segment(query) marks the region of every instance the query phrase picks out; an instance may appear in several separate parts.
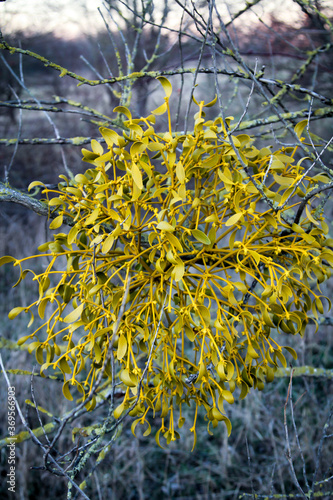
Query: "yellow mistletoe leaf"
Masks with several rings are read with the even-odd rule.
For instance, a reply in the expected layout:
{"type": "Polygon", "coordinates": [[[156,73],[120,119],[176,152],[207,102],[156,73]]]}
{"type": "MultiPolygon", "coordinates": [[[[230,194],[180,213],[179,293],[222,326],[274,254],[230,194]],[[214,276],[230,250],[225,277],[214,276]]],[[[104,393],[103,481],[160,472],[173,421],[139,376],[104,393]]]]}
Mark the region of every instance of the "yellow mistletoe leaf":
{"type": "Polygon", "coordinates": [[[109,161],[111,160],[111,153],[110,151],[106,153],[100,156],[99,156],[94,160],[94,164],[98,166],[104,164],[109,161]]]}
{"type": "Polygon", "coordinates": [[[52,198],[49,203],[49,206],[61,206],[59,205],[65,206],[64,201],[59,198],[55,197],[56,198],[52,198]]]}
{"type": "Polygon", "coordinates": [[[181,261],[174,266],[174,267],[171,274],[173,278],[176,282],[178,282],[183,278],[185,270],[184,263],[181,261]]]}
{"type": "Polygon", "coordinates": [[[295,180],[293,177],[281,176],[277,174],[274,174],[274,178],[275,182],[282,186],[289,186],[293,184],[295,180]]]}
{"type": "Polygon", "coordinates": [[[79,184],[83,184],[84,185],[89,183],[89,181],[87,177],[85,175],[81,174],[77,174],[75,177],[75,181],[79,184]]]}
{"type": "Polygon", "coordinates": [[[153,113],[155,115],[160,115],[164,114],[167,111],[168,107],[167,109],[167,104],[165,103],[163,104],[159,107],[152,111],[150,112],[153,113]]]}
{"type": "MultiPolygon", "coordinates": [[[[135,138],[139,138],[141,139],[143,135],[143,130],[140,126],[135,123],[130,123],[126,122],[128,129],[134,132],[134,136],[135,138]]],[[[140,140],[139,142],[141,142],[140,140]]],[[[143,144],[142,142],[141,144],[143,144]]]]}
{"type": "Polygon", "coordinates": [[[224,418],[224,417],[220,412],[218,409],[219,408],[213,407],[211,413],[212,418],[218,421],[222,421],[224,418]]]}
{"type": "Polygon", "coordinates": [[[141,418],[137,418],[139,419],[134,420],[131,425],[131,430],[132,434],[136,437],[135,433],[135,429],[138,423],[140,422],[141,418]]]}
{"type": "Polygon", "coordinates": [[[121,403],[114,411],[114,417],[116,420],[120,417],[123,412],[125,408],[125,407],[124,403],[121,403]]]}
{"type": "Polygon", "coordinates": [[[139,190],[142,190],[143,188],[142,175],[140,170],[136,164],[137,163],[133,163],[132,166],[132,173],[133,179],[135,183],[139,190]]]}
{"type": "Polygon", "coordinates": [[[258,359],[259,357],[259,355],[250,343],[248,346],[247,352],[250,357],[250,358],[254,359],[258,359]]]}
{"type": "Polygon", "coordinates": [[[228,437],[229,436],[230,436],[232,429],[232,425],[229,419],[225,416],[223,416],[223,420],[227,428],[228,437]]]}
{"type": "Polygon", "coordinates": [[[232,393],[230,391],[226,390],[221,390],[221,392],[223,399],[227,401],[229,404],[233,404],[234,402],[234,397],[232,393]]]}
{"type": "Polygon", "coordinates": [[[17,345],[20,346],[26,342],[27,340],[31,338],[31,335],[27,335],[27,336],[22,337],[17,341],[17,345]]]}
{"type": "Polygon", "coordinates": [[[307,217],[313,224],[318,225],[319,225],[319,221],[314,219],[314,218],[311,213],[308,205],[307,204],[305,208],[307,217]]]}
{"type": "Polygon", "coordinates": [[[269,225],[270,225],[276,229],[277,227],[277,221],[273,216],[273,215],[267,213],[267,214],[264,215],[265,220],[267,221],[269,225]]]}
{"type": "Polygon", "coordinates": [[[85,225],[91,225],[95,222],[99,215],[100,210],[101,209],[97,208],[93,210],[93,211],[85,221],[85,225]]]}
{"type": "Polygon", "coordinates": [[[102,251],[104,254],[109,252],[114,242],[115,238],[113,234],[114,233],[112,233],[108,235],[104,242],[102,246],[102,251]]]}
{"type": "Polygon", "coordinates": [[[73,226],[69,232],[68,234],[67,241],[70,246],[76,239],[76,237],[79,231],[79,228],[77,226],[73,226]]]}
{"type": "Polygon", "coordinates": [[[105,140],[108,146],[112,148],[113,144],[118,144],[118,138],[119,138],[118,134],[114,131],[110,129],[103,127],[102,127],[98,129],[105,140]]]}
{"type": "Polygon", "coordinates": [[[118,343],[117,355],[117,359],[120,360],[125,356],[127,349],[127,340],[125,336],[126,335],[120,335],[118,343]]]}
{"type": "Polygon", "coordinates": [[[288,346],[284,346],[284,350],[285,348],[292,356],[296,361],[298,357],[296,351],[292,348],[288,346]]]}
{"type": "Polygon", "coordinates": [[[209,326],[211,321],[211,317],[209,309],[205,306],[201,305],[200,304],[197,308],[201,318],[202,318],[206,326],[209,326]]]}
{"type": "Polygon", "coordinates": [[[213,100],[206,104],[204,104],[204,107],[212,107],[217,101],[217,95],[215,95],[215,98],[213,100]]]}
{"type": "Polygon", "coordinates": [[[80,318],[83,310],[84,304],[85,303],[82,303],[75,309],[64,318],[64,322],[67,323],[71,323],[75,321],[79,318],[80,318]]]}
{"type": "Polygon", "coordinates": [[[45,187],[45,184],[43,182],[39,181],[34,181],[30,183],[28,187],[28,191],[30,191],[33,187],[37,186],[41,186],[45,187]]]}
{"type": "Polygon", "coordinates": [[[210,245],[211,243],[211,242],[209,238],[203,231],[196,229],[192,230],[191,229],[191,234],[193,235],[196,240],[206,245],[210,245]]]}
{"type": "MultiPolygon", "coordinates": [[[[170,232],[167,232],[165,235],[165,239],[167,239],[175,248],[181,252],[183,252],[183,248],[180,242],[177,237],[170,232]]],[[[155,233],[150,233],[153,235],[152,238],[157,234],[155,233]]],[[[149,240],[150,241],[151,237],[149,240]]],[[[149,236],[150,238],[150,235],[149,236]]]]}
{"type": "Polygon", "coordinates": [[[240,212],[233,215],[225,222],[225,226],[230,227],[228,226],[232,226],[238,223],[243,216],[242,212],[240,212]]]}
{"type": "Polygon", "coordinates": [[[255,251],[251,250],[249,250],[249,254],[252,256],[255,261],[258,266],[260,262],[260,260],[261,258],[259,253],[255,251]]]}
{"type": "Polygon", "coordinates": [[[23,307],[15,307],[9,312],[8,317],[9,319],[13,319],[19,314],[26,309],[23,307]]]}
{"type": "Polygon", "coordinates": [[[139,155],[147,148],[147,144],[143,143],[144,142],[137,141],[131,146],[130,153],[133,157],[135,155],[139,155]]]}
{"type": "Polygon", "coordinates": [[[83,161],[91,163],[93,163],[94,160],[99,157],[99,155],[95,153],[84,148],[81,150],[83,157],[83,161]]]}
{"type": "Polygon", "coordinates": [[[17,260],[14,257],[10,256],[4,256],[0,258],[0,266],[1,266],[7,263],[11,262],[15,262],[17,260]]]}
{"type": "Polygon", "coordinates": [[[50,229],[57,229],[62,225],[63,221],[63,214],[62,214],[58,216],[50,223],[50,229]]]}
{"type": "Polygon", "coordinates": [[[219,168],[218,171],[218,175],[221,180],[222,181],[223,181],[227,188],[234,184],[233,180],[226,175],[225,176],[226,170],[225,170],[223,174],[219,168]]]}
{"type": "Polygon", "coordinates": [[[70,392],[69,387],[70,381],[66,381],[63,386],[62,389],[63,394],[67,400],[73,401],[73,397],[70,392]]]}
{"type": "Polygon", "coordinates": [[[155,436],[155,440],[157,444],[160,448],[164,449],[162,445],[160,443],[160,433],[162,430],[162,428],[160,428],[157,432],[155,436]]]}
{"type": "Polygon", "coordinates": [[[58,365],[60,369],[63,373],[71,374],[71,369],[68,363],[65,358],[66,357],[63,357],[59,360],[58,365]]]}
{"type": "Polygon", "coordinates": [[[120,374],[120,379],[126,386],[131,387],[135,387],[137,386],[137,382],[134,377],[130,374],[128,369],[126,368],[122,370],[120,374]]]}
{"type": "Polygon", "coordinates": [[[40,303],[38,307],[38,313],[40,317],[40,318],[44,319],[45,309],[49,301],[49,299],[48,298],[44,298],[40,303]]]}
{"type": "Polygon", "coordinates": [[[221,381],[223,382],[227,380],[227,377],[225,371],[225,366],[224,368],[225,363],[221,361],[220,361],[216,367],[216,372],[217,372],[219,376],[221,381]]]}
{"type": "Polygon", "coordinates": [[[172,225],[165,221],[162,221],[157,224],[156,228],[162,231],[173,232],[175,229],[172,225]]]}
{"type": "Polygon", "coordinates": [[[278,358],[281,363],[284,369],[285,368],[287,367],[287,362],[284,356],[280,350],[275,350],[275,354],[277,358],[278,358]]]}
{"type": "Polygon", "coordinates": [[[176,166],[176,175],[180,183],[184,183],[185,179],[185,171],[183,166],[181,162],[178,162],[176,166]]]}
{"type": "Polygon", "coordinates": [[[303,120],[296,124],[296,126],[294,128],[295,133],[297,134],[298,138],[301,138],[302,134],[308,123],[308,120],[303,120]]]}
{"type": "Polygon", "coordinates": [[[162,144],[157,142],[150,142],[147,147],[148,149],[149,150],[154,152],[155,151],[160,151],[164,149],[166,147],[162,144]]]}
{"type": "Polygon", "coordinates": [[[205,220],[206,223],[217,222],[218,222],[218,217],[215,213],[213,214],[212,214],[206,217],[205,220]]]}
{"type": "Polygon", "coordinates": [[[116,106],[113,111],[117,113],[121,113],[125,115],[129,120],[132,120],[132,116],[131,113],[128,108],[127,108],[123,106],[116,106]]]}
{"type": "Polygon", "coordinates": [[[156,77],[162,85],[165,92],[167,98],[169,98],[171,96],[172,92],[172,86],[168,79],[163,76],[156,77]]]}
{"type": "Polygon", "coordinates": [[[102,146],[99,142],[92,138],[91,145],[93,152],[99,155],[102,155],[104,151],[102,146]]]}

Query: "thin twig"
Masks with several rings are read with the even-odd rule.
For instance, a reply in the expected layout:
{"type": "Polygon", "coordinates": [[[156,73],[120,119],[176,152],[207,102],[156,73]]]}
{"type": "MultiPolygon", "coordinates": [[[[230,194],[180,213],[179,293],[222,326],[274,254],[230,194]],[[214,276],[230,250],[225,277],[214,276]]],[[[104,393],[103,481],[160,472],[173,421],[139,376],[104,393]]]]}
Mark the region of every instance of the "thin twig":
{"type": "MultiPolygon", "coordinates": [[[[22,410],[15,396],[15,401],[16,407],[22,423],[30,435],[33,442],[39,446],[45,454],[48,451],[38,438],[35,436],[23,415],[22,410]]],[[[75,489],[82,495],[84,499],[89,500],[89,498],[64,470],[50,454],[50,460],[63,477],[64,475],[75,489]]],[[[0,352],[0,365],[6,381],[9,388],[11,385],[6,372],[3,362],[2,357],[0,352]]]]}
{"type": "MultiPolygon", "coordinates": [[[[9,173],[13,165],[13,163],[17,153],[22,131],[22,109],[20,109],[19,112],[19,122],[17,134],[17,139],[15,143],[14,150],[13,152],[9,163],[8,166],[5,166],[5,183],[8,184],[9,182],[9,173]]],[[[20,99],[18,95],[13,87],[9,87],[14,95],[19,103],[20,103],[20,99]]]]}
{"type": "Polygon", "coordinates": [[[100,384],[104,374],[108,361],[110,360],[111,352],[115,336],[117,335],[118,328],[124,312],[129,289],[130,282],[130,278],[128,277],[125,291],[115,325],[114,332],[108,347],[108,351],[104,359],[104,362],[102,367],[88,396],[63,419],[55,436],[54,437],[50,447],[50,451],[53,448],[61,435],[63,430],[70,418],[74,416],[90,402],[94,396],[95,393],[100,384]]]}
{"type": "MultiPolygon", "coordinates": [[[[292,422],[293,427],[295,435],[297,445],[301,459],[302,463],[302,469],[304,481],[308,491],[310,490],[310,489],[307,477],[305,460],[304,457],[302,449],[300,445],[297,426],[295,420],[294,414],[293,395],[293,387],[291,382],[290,384],[290,410],[292,422]]],[[[295,407],[296,405],[300,398],[296,401],[295,407]]],[[[293,372],[291,373],[291,377],[292,379],[293,372]]]]}
{"type": "Polygon", "coordinates": [[[289,464],[290,469],[293,480],[299,492],[305,500],[307,497],[300,485],[296,475],[293,462],[290,442],[289,438],[289,434],[287,420],[287,407],[292,385],[293,370],[291,370],[286,401],[284,407],[284,424],[286,444],[287,449],[286,453],[286,457],[289,464]]]}
{"type": "Polygon", "coordinates": [[[44,436],[49,446],[50,446],[50,442],[47,434],[45,431],[44,426],[42,422],[39,409],[36,401],[34,387],[34,374],[36,367],[35,365],[33,368],[33,370],[30,379],[30,384],[32,400],[33,401],[37,416],[40,426],[43,430],[44,434],[44,436]]]}
{"type": "Polygon", "coordinates": [[[247,452],[248,466],[249,470],[251,487],[252,493],[252,499],[255,500],[256,498],[255,490],[254,489],[253,480],[252,467],[250,454],[247,437],[245,437],[246,447],[247,452]]]}
{"type": "Polygon", "coordinates": [[[315,491],[315,487],[317,483],[317,477],[320,465],[320,460],[322,455],[322,451],[325,439],[328,437],[327,430],[329,429],[330,423],[333,417],[333,404],[330,408],[329,412],[322,430],[321,436],[316,456],[315,467],[315,468],[312,481],[312,487],[311,489],[312,493],[311,500],[312,500],[315,491]]]}
{"type": "MultiPolygon", "coordinates": [[[[24,90],[31,96],[38,106],[42,106],[38,99],[34,96],[30,90],[25,84],[23,79],[17,76],[2,54],[0,54],[0,58],[8,70],[24,90]]],[[[55,135],[57,139],[60,139],[60,135],[57,127],[52,119],[48,113],[44,111],[44,114],[47,120],[53,129],[55,135]]],[[[65,155],[62,147],[61,150],[61,155],[64,168],[68,176],[71,178],[72,174],[68,167],[65,155]]],[[[19,53],[22,54],[22,51],[19,53]]]]}
{"type": "MultiPolygon", "coordinates": [[[[238,121],[234,127],[233,128],[233,133],[238,130],[239,127],[248,110],[253,94],[255,86],[255,82],[253,79],[250,90],[247,100],[242,113],[238,121]]],[[[255,62],[254,74],[256,74],[257,70],[258,59],[256,59],[255,62]]]]}

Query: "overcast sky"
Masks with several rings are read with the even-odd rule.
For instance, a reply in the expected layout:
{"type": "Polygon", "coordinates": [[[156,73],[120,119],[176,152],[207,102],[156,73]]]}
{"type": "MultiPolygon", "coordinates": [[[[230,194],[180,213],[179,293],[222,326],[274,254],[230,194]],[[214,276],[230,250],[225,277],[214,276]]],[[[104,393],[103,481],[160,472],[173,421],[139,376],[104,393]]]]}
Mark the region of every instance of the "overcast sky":
{"type": "MultiPolygon", "coordinates": [[[[103,27],[103,22],[97,8],[103,6],[103,0],[15,0],[8,0],[0,3],[0,26],[5,36],[17,29],[31,32],[52,31],[57,35],[66,38],[72,38],[82,34],[94,34],[103,27]]],[[[265,18],[272,10],[277,17],[281,15],[285,21],[291,21],[295,23],[300,14],[299,8],[292,0],[262,0],[254,9],[260,17],[265,18]],[[287,10],[288,18],[284,15],[287,10]]],[[[245,5],[245,0],[230,0],[226,2],[222,0],[217,0],[222,7],[221,11],[228,21],[231,12],[236,12],[240,7],[245,5]],[[229,8],[223,8],[227,3],[229,8]]],[[[257,20],[255,16],[249,12],[245,15],[247,23],[257,20]]],[[[179,23],[179,17],[175,14],[169,21],[179,23]]],[[[159,4],[163,4],[163,0],[154,0],[155,9],[159,4]]],[[[172,8],[176,8],[175,1],[172,8]]],[[[195,4],[200,4],[199,0],[195,4]]]]}
{"type": "Polygon", "coordinates": [[[97,8],[102,5],[102,1],[96,0],[73,0],[69,1],[63,0],[9,0],[0,3],[0,25],[5,35],[12,31],[19,29],[26,31],[54,31],[57,35],[67,37],[74,37],[83,32],[91,32],[93,33],[101,27],[102,21],[97,8]]]}

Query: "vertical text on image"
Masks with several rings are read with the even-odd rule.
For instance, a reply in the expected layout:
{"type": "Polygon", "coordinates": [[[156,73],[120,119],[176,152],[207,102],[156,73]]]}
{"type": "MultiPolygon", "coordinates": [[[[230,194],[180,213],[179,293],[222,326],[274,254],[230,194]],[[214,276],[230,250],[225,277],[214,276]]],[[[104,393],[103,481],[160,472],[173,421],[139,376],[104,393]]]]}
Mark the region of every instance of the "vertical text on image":
{"type": "Polygon", "coordinates": [[[7,445],[8,455],[8,463],[9,469],[7,475],[8,491],[15,493],[16,481],[16,448],[15,444],[16,438],[16,413],[15,409],[16,405],[15,388],[14,386],[9,386],[8,389],[7,406],[8,436],[9,436],[7,445]]]}

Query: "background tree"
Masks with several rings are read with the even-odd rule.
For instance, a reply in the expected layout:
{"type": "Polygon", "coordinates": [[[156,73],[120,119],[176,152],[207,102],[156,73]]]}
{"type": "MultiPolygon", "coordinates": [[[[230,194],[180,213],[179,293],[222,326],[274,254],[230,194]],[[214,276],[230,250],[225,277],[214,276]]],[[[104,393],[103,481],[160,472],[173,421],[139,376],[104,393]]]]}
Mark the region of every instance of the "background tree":
{"type": "MultiPolygon", "coordinates": [[[[228,160],[232,166],[231,177],[226,179],[224,173],[218,182],[223,182],[225,191],[220,195],[226,197],[228,192],[235,195],[243,180],[246,186],[253,185],[251,196],[256,205],[251,207],[259,215],[269,208],[276,216],[281,211],[278,207],[281,199],[284,210],[275,238],[286,239],[296,232],[295,241],[302,235],[304,252],[309,254],[302,263],[311,280],[311,270],[315,272],[317,282],[322,283],[329,274],[331,225],[320,221],[322,230],[316,229],[323,212],[330,219],[331,208],[329,196],[332,188],[330,118],[332,114],[329,63],[332,51],[332,29],[330,8],[323,4],[298,1],[286,3],[284,8],[296,7],[297,21],[305,27],[300,32],[285,24],[276,15],[264,16],[265,3],[257,0],[251,3],[228,5],[224,3],[195,4],[187,5],[180,2],[166,3],[161,11],[151,2],[127,4],[105,2],[101,15],[106,28],[104,36],[100,35],[98,51],[90,59],[88,51],[84,56],[85,70],[70,64],[68,47],[78,48],[75,43],[67,44],[65,61],[36,54],[31,48],[21,47],[4,36],[1,42],[3,53],[2,62],[11,78],[19,84],[22,94],[13,88],[13,96],[2,101],[3,109],[17,109],[17,135],[0,139],[0,144],[10,146],[15,149],[6,148],[2,154],[4,169],[4,181],[1,185],[0,198],[4,203],[9,201],[25,206],[24,217],[14,210],[3,212],[6,217],[13,214],[8,231],[14,231],[21,221],[27,221],[26,207],[38,214],[53,219],[50,229],[57,229],[60,222],[67,222],[74,241],[78,234],[71,218],[63,219],[61,203],[52,200],[49,206],[39,199],[39,189],[32,195],[25,190],[29,182],[38,178],[47,186],[44,194],[56,192],[62,201],[70,206],[73,201],[71,189],[86,189],[84,177],[93,185],[95,178],[89,172],[84,176],[77,147],[93,142],[94,151],[93,155],[86,150],[84,156],[94,167],[99,166],[98,159],[102,151],[99,144],[110,146],[109,129],[118,130],[118,137],[124,130],[126,138],[131,133],[140,135],[137,119],[146,116],[163,102],[165,91],[172,119],[172,132],[179,132],[179,136],[188,134],[195,137],[201,133],[201,120],[203,116],[203,104],[213,100],[216,93],[220,120],[205,127],[210,134],[218,132],[224,141],[229,141],[235,160],[228,160]],[[70,83],[55,87],[62,95],[50,98],[47,86],[37,86],[33,81],[36,69],[31,70],[31,75],[25,73],[25,60],[34,62],[34,69],[39,65],[47,65],[50,71],[56,71],[70,83]],[[285,165],[291,164],[285,157],[298,147],[297,160],[306,157],[303,181],[307,183],[303,191],[287,192],[291,182],[297,182],[297,174],[292,170],[285,171],[285,165]],[[247,164],[246,155],[252,152],[245,132],[253,136],[262,161],[257,164],[255,160],[247,164]],[[38,122],[34,123],[36,136],[32,137],[31,121],[28,116],[45,115],[50,133],[46,138],[46,127],[37,128],[38,122]],[[322,267],[315,269],[317,253],[311,253],[310,247],[319,241],[326,244],[326,252],[321,249],[322,267]],[[168,77],[174,88],[173,96],[179,96],[175,102],[170,97],[170,87],[165,79],[161,79],[164,91],[156,80],[157,76],[168,77]],[[308,225],[298,226],[307,201],[313,202],[307,209],[308,225]],[[60,193],[55,185],[59,172],[66,175],[68,184],[59,185],[60,193]],[[273,164],[274,158],[267,146],[273,143],[281,164],[273,164]],[[114,55],[110,56],[105,48],[105,39],[109,39],[114,55]],[[256,37],[244,29],[248,24],[253,15],[253,31],[256,37]],[[199,104],[199,113],[195,117],[192,99],[193,95],[199,104]],[[115,115],[110,108],[110,103],[122,106],[115,115]],[[18,174],[20,165],[25,165],[25,173],[18,174]],[[54,156],[54,167],[51,172],[50,156],[54,156]],[[270,169],[276,169],[273,183],[270,169]],[[36,164],[42,165],[42,172],[37,171],[36,164]],[[79,123],[75,120],[79,115],[84,119],[79,123]],[[16,58],[17,69],[10,63],[16,58]],[[264,41],[256,48],[257,39],[264,41]],[[230,115],[236,116],[234,122],[229,119],[230,115]],[[173,18],[178,18],[178,24],[173,24],[173,18]],[[47,145],[47,155],[41,150],[47,145]],[[265,182],[271,182],[269,192],[265,182]],[[152,46],[147,48],[148,41],[153,41],[152,46]],[[81,177],[74,177],[77,172],[81,172],[81,177]],[[209,127],[221,127],[215,131],[209,127]],[[61,119],[65,112],[67,120],[61,119]],[[100,136],[97,128],[102,126],[100,136]],[[30,144],[33,148],[27,153],[30,144]],[[111,63],[115,58],[117,65],[111,63]],[[100,61],[97,65],[97,55],[100,61]]],[[[282,377],[280,384],[274,386],[273,394],[266,390],[260,395],[249,396],[245,402],[228,409],[227,414],[234,424],[236,432],[228,440],[226,431],[220,430],[208,442],[205,429],[199,433],[199,453],[186,458],[184,476],[180,477],[179,472],[165,473],[164,479],[160,477],[160,471],[153,469],[148,481],[148,471],[152,466],[156,452],[144,437],[139,441],[128,441],[126,429],[120,436],[118,431],[125,421],[123,416],[113,413],[118,399],[120,404],[123,400],[124,392],[133,380],[128,380],[129,373],[120,376],[122,385],[115,387],[115,378],[111,376],[111,386],[100,384],[104,381],[97,376],[96,385],[88,399],[71,408],[59,395],[59,372],[54,380],[49,371],[38,390],[42,400],[45,384],[55,384],[54,394],[62,409],[42,404],[42,409],[35,397],[35,386],[39,383],[32,369],[31,385],[32,401],[27,403],[33,410],[28,419],[21,413],[21,420],[29,434],[19,434],[19,441],[26,442],[30,437],[44,452],[43,464],[40,468],[62,477],[65,483],[58,482],[60,490],[67,484],[69,498],[78,494],[90,498],[114,497],[119,498],[144,498],[153,494],[147,491],[147,483],[153,480],[158,486],[158,496],[162,492],[170,497],[179,497],[218,498],[223,494],[227,498],[236,498],[241,494],[251,496],[255,493],[277,497],[286,498],[295,493],[301,497],[313,498],[320,491],[323,497],[330,497],[332,475],[329,454],[331,447],[330,421],[331,417],[331,371],[326,369],[331,367],[332,352],[323,325],[331,325],[331,320],[320,299],[315,298],[313,307],[301,320],[293,318],[297,327],[282,323],[272,317],[266,318],[266,326],[273,329],[272,338],[276,339],[274,329],[283,330],[287,336],[301,329],[307,341],[298,338],[285,340],[287,345],[293,345],[300,354],[301,363],[294,371],[279,368],[274,375],[282,377]],[[112,453],[124,475],[127,466],[132,472],[133,480],[126,478],[127,490],[121,492],[118,479],[106,473],[112,460],[112,453]],[[314,406],[328,403],[322,421],[309,411],[309,401],[314,406]],[[216,460],[218,453],[214,447],[215,440],[224,443],[219,459],[222,473],[216,471],[212,459],[216,460]],[[270,406],[284,407],[284,419],[270,419],[270,406]],[[315,346],[312,342],[312,325],[317,321],[320,326],[315,346]],[[189,474],[194,465],[206,480],[195,480],[189,474]],[[85,404],[92,402],[94,391],[97,396],[96,405],[88,414],[85,404]],[[244,445],[244,433],[247,437],[246,446],[236,459],[238,440],[244,445]],[[305,388],[306,393],[294,408],[295,390],[300,397],[305,388]],[[69,427],[73,421],[77,427],[71,430],[74,444],[70,444],[69,427]],[[315,454],[304,437],[312,437],[308,441],[317,443],[315,454]],[[138,446],[143,446],[149,459],[144,460],[138,446]],[[246,421],[250,413],[256,413],[257,418],[250,423],[246,421]],[[280,459],[285,445],[287,452],[286,460],[280,459]],[[262,422],[271,422],[264,433],[262,422]],[[284,472],[288,465],[291,474],[286,478],[284,472]],[[235,463],[241,472],[240,476],[235,474],[235,463]],[[291,375],[304,377],[294,382],[291,375]],[[290,377],[288,386],[283,377],[290,377]],[[132,457],[142,457],[135,463],[132,457]],[[266,460],[264,466],[261,461],[262,456],[266,460]],[[288,402],[292,403],[288,414],[288,402]],[[210,472],[207,480],[206,467],[210,472]],[[321,317],[316,319],[318,309],[321,317]],[[128,451],[134,447],[134,454],[128,451]],[[127,465],[122,462],[126,456],[127,465]],[[269,486],[267,478],[271,478],[269,486]]],[[[261,263],[259,253],[252,250],[251,265],[252,281],[244,277],[243,289],[237,291],[242,295],[232,298],[228,290],[227,299],[233,308],[247,310],[253,306],[247,294],[262,294],[263,301],[273,290],[261,290],[258,281],[263,280],[270,267],[267,261],[261,263]]],[[[186,374],[185,386],[195,387],[203,376],[214,379],[209,373],[216,368],[222,384],[224,375],[228,381],[223,387],[225,398],[231,400],[233,373],[227,369],[226,375],[221,374],[218,361],[212,359],[213,368],[206,360],[203,369],[186,374]]],[[[200,252],[209,250],[214,237],[208,231],[213,220],[199,226],[184,226],[191,234],[187,241],[178,242],[180,246],[189,245],[200,252]]],[[[122,294],[118,296],[117,313],[113,321],[121,321],[126,308],[127,295],[134,291],[132,284],[119,272],[118,279],[123,281],[122,294]]],[[[169,255],[170,276],[166,276],[168,280],[181,281],[186,264],[169,255]]],[[[231,228],[240,221],[244,226],[253,219],[237,211],[225,213],[224,225],[231,228]]],[[[160,142],[164,132],[168,129],[168,122],[164,115],[159,114],[167,107],[156,114],[160,118],[151,136],[155,142],[160,142]]],[[[167,298],[162,293],[153,330],[156,337],[165,326],[162,320],[167,298]]],[[[41,298],[50,285],[44,285],[49,276],[42,271],[49,265],[37,264],[33,271],[39,278],[41,298]]],[[[3,242],[3,255],[12,254],[19,260],[16,249],[11,249],[14,239],[8,237],[9,232],[3,233],[7,235],[3,242]]],[[[209,327],[210,322],[204,318],[208,313],[205,303],[209,297],[204,296],[199,315],[199,327],[209,327]]],[[[4,349],[18,348],[11,341],[13,329],[6,324],[6,334],[1,341],[4,349]]],[[[175,249],[178,243],[172,244],[173,230],[162,222],[171,223],[163,219],[158,222],[175,249]]],[[[19,307],[16,295],[15,308],[12,317],[27,307],[27,298],[21,295],[19,307]]],[[[177,465],[178,460],[184,462],[182,452],[177,456],[177,449],[173,447],[175,455],[166,454],[167,461],[177,465]]],[[[133,178],[138,189],[143,190],[143,180],[138,173],[132,172],[131,176],[126,178],[126,182],[133,178]]],[[[243,377],[239,390],[247,392],[252,383],[247,372],[243,377]]],[[[292,255],[296,259],[292,245],[285,254],[277,258],[290,264],[292,255]]],[[[6,288],[11,281],[10,266],[5,265],[2,275],[6,288]]],[[[107,236],[112,228],[106,228],[103,237],[107,239],[104,250],[112,251],[113,241],[107,236]]],[[[5,365],[13,366],[15,351],[9,350],[5,358],[5,365]]],[[[34,288],[24,280],[21,294],[31,295],[34,288]]],[[[258,359],[259,345],[255,344],[251,355],[247,354],[247,361],[258,359]]],[[[178,199],[171,205],[164,205],[167,199],[163,195],[158,204],[166,207],[168,216],[172,206],[177,206],[178,199]]],[[[3,121],[2,125],[8,134],[13,133],[15,124],[3,121]]],[[[217,118],[212,106],[205,109],[207,120],[217,118]]],[[[193,214],[200,216],[197,198],[193,197],[193,214]]],[[[8,372],[22,377],[28,373],[9,367],[8,372]]],[[[198,423],[211,411],[203,405],[205,412],[198,412],[198,423]]],[[[149,423],[154,426],[154,431],[161,429],[159,417],[149,423]]],[[[24,342],[17,352],[23,364],[24,342]]],[[[66,285],[60,292],[63,298],[72,285],[66,285]]],[[[123,360],[118,338],[117,359],[123,360]]],[[[204,147],[211,148],[212,137],[208,136],[204,147]]],[[[94,243],[89,251],[95,263],[95,248],[94,243]]],[[[204,150],[203,159],[209,160],[210,149],[204,150]]],[[[325,295],[330,295],[329,285],[323,284],[325,295]]],[[[179,300],[170,290],[168,300],[179,300]]],[[[227,238],[225,242],[233,253],[233,244],[227,238]]],[[[176,145],[181,152],[185,145],[181,141],[176,145]]],[[[182,178],[183,171],[178,166],[177,177],[182,178]]],[[[237,320],[233,326],[237,330],[242,324],[237,320]]],[[[158,166],[158,174],[164,176],[162,166],[158,166]]],[[[204,264],[198,261],[194,263],[200,270],[204,264]]],[[[182,197],[181,186],[177,186],[178,196],[182,197]]],[[[132,154],[137,154],[142,146],[137,146],[132,154]]],[[[166,141],[172,147],[172,134],[166,141]]],[[[32,240],[39,231],[35,225],[32,240]]],[[[63,264],[59,264],[55,271],[61,272],[63,264]]],[[[276,369],[277,359],[273,359],[272,366],[276,369]]],[[[128,145],[124,144],[123,155],[128,149],[128,145]]],[[[189,189],[193,189],[194,178],[189,185],[189,189]]],[[[2,442],[3,447],[9,442],[4,438],[2,442]]],[[[55,251],[47,245],[44,250],[55,251]]],[[[37,361],[42,359],[36,350],[37,361]]],[[[230,278],[231,283],[236,279],[233,274],[230,278]]],[[[120,223],[126,224],[126,215],[120,223]]],[[[17,316],[18,325],[24,325],[17,316]]],[[[145,245],[140,239],[139,248],[145,245]]],[[[30,358],[24,359],[26,363],[31,363],[30,358]]],[[[22,486],[22,496],[27,495],[22,486]]],[[[67,367],[63,366],[62,371],[66,373],[67,367]]],[[[256,378],[255,386],[261,385],[256,378]]],[[[85,247],[86,243],[82,240],[80,244],[85,247]]],[[[35,253],[26,248],[28,254],[35,253]]],[[[139,402],[135,398],[130,404],[139,402]]],[[[92,280],[95,271],[92,266],[92,280]]],[[[224,351],[222,343],[219,352],[224,351]]],[[[237,267],[236,260],[231,266],[237,267]]],[[[25,278],[26,274],[21,274],[20,278],[25,278]]],[[[266,371],[266,379],[271,378],[266,371]]],[[[127,410],[135,409],[128,405],[127,410]]],[[[209,212],[206,217],[214,216],[209,212]]],[[[299,287],[301,299],[303,293],[299,287]]],[[[103,303],[103,294],[99,298],[103,303]]],[[[173,465],[169,469],[176,471],[173,465]]],[[[102,293],[97,289],[96,295],[102,293]]],[[[12,308],[6,306],[7,312],[12,308]]],[[[9,260],[3,259],[2,264],[9,260]]],[[[154,182],[159,180],[157,175],[154,182]]]]}

